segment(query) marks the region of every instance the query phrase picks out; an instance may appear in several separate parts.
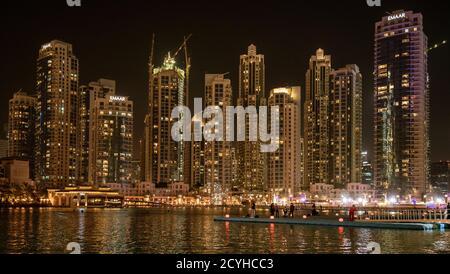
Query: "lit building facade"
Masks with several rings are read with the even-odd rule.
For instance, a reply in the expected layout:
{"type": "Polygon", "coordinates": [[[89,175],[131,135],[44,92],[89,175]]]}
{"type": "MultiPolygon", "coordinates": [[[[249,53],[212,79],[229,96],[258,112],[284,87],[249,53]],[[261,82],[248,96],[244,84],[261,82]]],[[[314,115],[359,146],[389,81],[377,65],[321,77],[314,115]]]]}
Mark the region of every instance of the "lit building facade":
{"type": "Polygon", "coordinates": [[[397,11],[382,18],[375,26],[375,40],[374,57],[375,61],[374,96],[375,134],[374,143],[375,151],[374,168],[375,184],[379,191],[386,192],[394,192],[398,194],[410,194],[416,197],[420,198],[427,188],[429,176],[429,99],[427,57],[427,37],[424,32],[422,14],[410,11],[397,11]]]}
{"type": "MultiPolygon", "coordinates": [[[[190,185],[191,189],[195,190],[199,190],[205,186],[205,144],[204,140],[196,141],[192,138],[191,144],[191,152],[190,156],[192,165],[190,174],[191,176],[191,180],[190,185]]],[[[196,135],[203,136],[203,127],[198,127],[192,126],[192,137],[196,135]]],[[[199,117],[194,117],[192,121],[192,125],[198,122],[203,123],[199,117]]]]}
{"type": "Polygon", "coordinates": [[[268,184],[271,194],[284,198],[291,198],[300,193],[301,183],[301,150],[301,140],[300,136],[301,132],[300,128],[301,124],[301,104],[300,97],[301,87],[288,87],[271,90],[268,100],[269,107],[278,106],[280,118],[279,125],[279,137],[278,141],[279,147],[277,151],[268,154],[268,164],[269,168],[268,177],[268,184]]]}
{"type": "Polygon", "coordinates": [[[8,184],[32,184],[33,182],[30,177],[29,161],[21,158],[12,157],[0,158],[0,170],[4,171],[0,173],[4,173],[0,177],[0,184],[3,178],[8,184]]]}
{"type": "Polygon", "coordinates": [[[79,63],[73,52],[72,45],[58,40],[54,40],[40,48],[37,63],[36,104],[36,115],[35,166],[35,175],[38,183],[47,183],[59,186],[76,183],[78,179],[79,156],[78,131],[78,101],[79,63]]]}
{"type": "Polygon", "coordinates": [[[0,159],[8,156],[8,149],[9,143],[8,139],[0,139],[0,159]]]}
{"type": "Polygon", "coordinates": [[[330,164],[330,183],[337,188],[345,188],[348,183],[360,183],[362,179],[361,168],[362,138],[362,76],[357,65],[347,65],[346,67],[332,71],[331,76],[330,101],[330,164]]]}
{"type": "MultiPolygon", "coordinates": [[[[250,45],[248,48],[248,53],[240,56],[239,79],[239,96],[237,105],[245,108],[249,106],[253,106],[257,108],[260,106],[267,106],[267,101],[265,93],[265,68],[264,55],[257,53],[256,46],[250,45]]],[[[244,192],[249,194],[262,193],[266,192],[268,188],[267,183],[267,160],[266,153],[262,153],[260,150],[261,141],[249,141],[249,134],[250,130],[258,130],[255,128],[250,128],[248,122],[246,125],[246,141],[238,143],[239,162],[240,168],[238,169],[239,175],[240,187],[244,192]]]]}
{"type": "Polygon", "coordinates": [[[131,177],[131,181],[133,184],[137,184],[141,182],[142,182],[141,175],[142,174],[141,169],[141,161],[135,159],[131,161],[131,173],[132,171],[131,177]]]}
{"type": "Polygon", "coordinates": [[[310,58],[309,65],[306,75],[306,87],[304,109],[304,180],[303,189],[309,189],[311,184],[323,183],[327,185],[330,181],[329,175],[330,157],[330,78],[330,74],[332,70],[331,63],[331,55],[324,55],[324,50],[318,49],[315,54],[310,58]]]}
{"type": "Polygon", "coordinates": [[[362,183],[365,184],[372,186],[373,186],[373,169],[370,159],[369,161],[368,153],[367,151],[363,151],[361,155],[362,163],[362,183]]]}
{"type": "Polygon", "coordinates": [[[147,155],[145,163],[145,173],[146,181],[156,184],[168,184],[176,182],[188,182],[190,178],[191,174],[185,174],[185,160],[190,160],[185,158],[187,147],[185,149],[185,142],[176,142],[172,137],[171,132],[173,125],[179,120],[170,118],[173,109],[178,106],[184,106],[187,101],[186,87],[187,85],[185,70],[181,69],[176,66],[175,59],[168,54],[166,57],[162,66],[154,68],[150,65],[150,74],[149,111],[146,117],[146,151],[147,155]]]}
{"type": "MultiPolygon", "coordinates": [[[[91,113],[95,107],[95,101],[100,98],[105,98],[106,94],[115,95],[116,89],[116,85],[115,81],[106,79],[100,79],[96,81],[79,87],[79,114],[80,112],[79,125],[80,165],[79,172],[79,181],[84,183],[88,182],[92,183],[95,179],[93,177],[89,178],[89,157],[95,157],[90,151],[90,140],[94,137],[92,136],[96,132],[89,129],[95,126],[92,124],[91,113]]],[[[91,162],[95,161],[91,158],[91,162]]]]}
{"type": "Polygon", "coordinates": [[[126,97],[108,94],[103,98],[97,98],[94,103],[94,106],[91,112],[91,132],[89,141],[91,157],[89,157],[89,178],[92,178],[91,183],[95,185],[102,185],[108,183],[132,183],[133,165],[133,102],[126,97]]]}
{"type": "Polygon", "coordinates": [[[238,151],[237,147],[238,147],[236,142],[232,142],[231,145],[231,164],[232,170],[231,187],[231,191],[233,195],[239,195],[242,190],[240,187],[239,178],[239,173],[236,171],[239,170],[239,158],[238,151]]]}
{"type": "MultiPolygon", "coordinates": [[[[225,195],[230,192],[232,179],[232,171],[231,166],[232,162],[231,153],[231,143],[228,141],[222,140],[224,141],[206,141],[204,153],[205,161],[205,182],[207,191],[211,198],[212,203],[216,205],[221,205],[224,201],[225,195]]],[[[223,74],[205,74],[205,102],[206,106],[217,106],[221,108],[223,112],[223,117],[226,117],[226,108],[232,104],[232,93],[231,80],[225,78],[223,74]]],[[[227,126],[224,122],[222,130],[224,139],[227,126]]],[[[215,132],[219,129],[214,128],[215,132]]]]}
{"type": "Polygon", "coordinates": [[[34,178],[34,153],[35,131],[35,109],[36,101],[35,97],[30,96],[24,92],[20,91],[15,93],[13,97],[9,102],[8,145],[8,156],[24,159],[29,161],[30,174],[31,178],[34,178]]]}

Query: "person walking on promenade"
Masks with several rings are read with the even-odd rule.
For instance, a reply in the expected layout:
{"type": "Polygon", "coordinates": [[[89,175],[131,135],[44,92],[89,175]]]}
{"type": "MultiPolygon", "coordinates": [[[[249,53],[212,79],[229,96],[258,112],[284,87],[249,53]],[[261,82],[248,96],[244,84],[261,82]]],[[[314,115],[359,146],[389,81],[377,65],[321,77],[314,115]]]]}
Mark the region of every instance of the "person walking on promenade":
{"type": "Polygon", "coordinates": [[[275,216],[275,206],[273,202],[270,206],[270,215],[271,217],[275,216]]]}
{"type": "Polygon", "coordinates": [[[355,205],[354,205],[350,208],[349,215],[349,219],[350,221],[354,221],[355,219],[355,214],[356,210],[357,210],[355,205]]]}
{"type": "Polygon", "coordinates": [[[316,205],[314,203],[312,206],[312,211],[311,215],[314,216],[318,216],[319,215],[316,209],[316,205]]]}
{"type": "Polygon", "coordinates": [[[275,218],[279,218],[280,216],[279,208],[278,204],[275,204],[275,218]]]}
{"type": "Polygon", "coordinates": [[[293,203],[291,203],[290,208],[289,217],[294,218],[295,207],[293,203]]]}
{"type": "Polygon", "coordinates": [[[251,206],[251,217],[254,218],[255,218],[256,214],[256,205],[255,201],[252,201],[251,206]]]}

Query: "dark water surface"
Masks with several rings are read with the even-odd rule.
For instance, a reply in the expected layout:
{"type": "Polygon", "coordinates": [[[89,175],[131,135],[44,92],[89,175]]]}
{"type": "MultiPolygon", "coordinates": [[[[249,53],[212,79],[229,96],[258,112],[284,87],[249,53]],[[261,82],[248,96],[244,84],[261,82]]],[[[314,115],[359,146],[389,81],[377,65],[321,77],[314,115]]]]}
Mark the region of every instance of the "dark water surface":
{"type": "MultiPolygon", "coordinates": [[[[227,223],[213,221],[213,216],[222,216],[229,211],[225,209],[201,208],[180,208],[178,209],[89,209],[83,213],[69,209],[0,209],[0,253],[67,253],[66,249],[67,243],[74,242],[80,243],[82,253],[160,253],[164,254],[181,253],[204,253],[213,254],[234,253],[293,254],[328,253],[365,253],[368,242],[376,242],[380,244],[382,253],[450,253],[450,232],[435,231],[431,232],[417,231],[366,229],[306,226],[227,223]]],[[[230,214],[237,216],[244,214],[235,208],[230,214]]]]}

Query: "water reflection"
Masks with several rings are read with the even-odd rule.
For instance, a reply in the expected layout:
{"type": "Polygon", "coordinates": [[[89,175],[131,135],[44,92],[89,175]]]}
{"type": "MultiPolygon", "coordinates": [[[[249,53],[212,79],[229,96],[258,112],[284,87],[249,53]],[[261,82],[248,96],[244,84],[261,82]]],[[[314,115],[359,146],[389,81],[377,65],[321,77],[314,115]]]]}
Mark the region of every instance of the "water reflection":
{"type": "Polygon", "coordinates": [[[234,209],[201,209],[183,208],[181,209],[90,209],[83,213],[77,210],[63,209],[0,209],[0,253],[66,253],[66,245],[70,242],[79,242],[83,253],[160,253],[164,254],[197,253],[332,253],[365,253],[368,242],[379,242],[383,253],[450,253],[450,233],[437,231],[431,232],[416,231],[339,228],[328,227],[251,224],[214,222],[213,217],[229,213],[233,216],[243,216],[242,210],[234,209]]]}

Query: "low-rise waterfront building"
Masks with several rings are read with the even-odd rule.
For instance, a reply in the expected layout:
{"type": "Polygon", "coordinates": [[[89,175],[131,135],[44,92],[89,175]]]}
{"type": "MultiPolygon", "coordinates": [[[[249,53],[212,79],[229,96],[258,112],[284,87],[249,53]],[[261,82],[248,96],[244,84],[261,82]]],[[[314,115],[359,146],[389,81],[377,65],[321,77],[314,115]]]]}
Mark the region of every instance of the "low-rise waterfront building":
{"type": "Polygon", "coordinates": [[[365,203],[373,201],[375,198],[375,191],[370,185],[359,183],[351,183],[347,184],[346,188],[336,188],[332,185],[319,183],[320,184],[314,184],[310,186],[310,199],[317,201],[327,201],[331,203],[345,204],[354,202],[355,203],[365,203]]]}
{"type": "Polygon", "coordinates": [[[117,191],[115,191],[107,187],[102,187],[96,188],[92,186],[84,186],[72,187],[70,186],[63,189],[48,189],[48,198],[52,206],[57,207],[67,207],[71,208],[82,207],[121,207],[123,204],[123,196],[117,191]]]}
{"type": "Polygon", "coordinates": [[[376,192],[370,185],[359,183],[351,183],[347,185],[348,199],[351,201],[361,203],[365,203],[372,202],[376,197],[376,192]]]}
{"type": "Polygon", "coordinates": [[[106,186],[114,190],[118,191],[121,195],[128,196],[142,196],[149,195],[155,193],[155,188],[156,190],[155,184],[150,182],[139,182],[141,183],[132,184],[124,183],[126,184],[116,183],[107,183],[106,186]]]}
{"type": "Polygon", "coordinates": [[[30,178],[29,161],[19,158],[11,157],[8,157],[0,159],[0,180],[6,183],[13,184],[32,184],[33,182],[30,178]]]}
{"type": "Polygon", "coordinates": [[[136,184],[131,184],[109,183],[105,184],[107,187],[119,192],[122,196],[144,196],[148,195],[159,196],[170,196],[189,195],[189,184],[181,182],[175,182],[166,186],[157,186],[151,182],[141,182],[136,184]]]}

